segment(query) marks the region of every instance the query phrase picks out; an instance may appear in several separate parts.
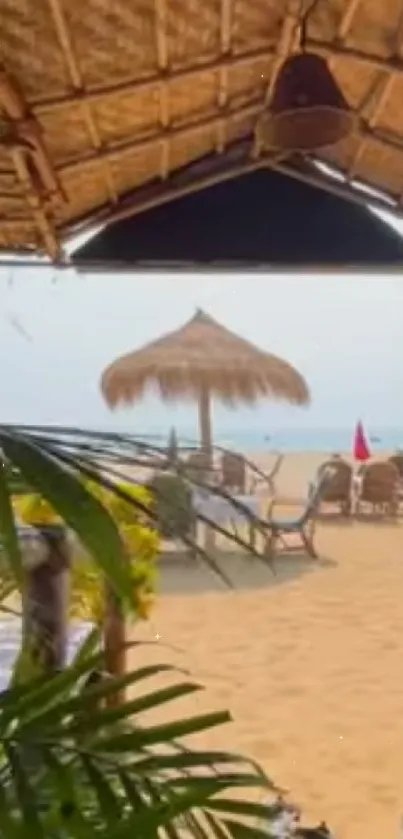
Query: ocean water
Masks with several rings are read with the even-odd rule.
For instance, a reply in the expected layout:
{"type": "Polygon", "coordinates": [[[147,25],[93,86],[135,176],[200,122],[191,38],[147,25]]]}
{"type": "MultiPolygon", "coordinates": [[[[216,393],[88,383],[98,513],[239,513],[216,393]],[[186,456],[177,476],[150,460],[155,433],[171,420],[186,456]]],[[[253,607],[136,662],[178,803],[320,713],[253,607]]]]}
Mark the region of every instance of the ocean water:
{"type": "MultiPolygon", "coordinates": [[[[219,429],[214,432],[214,441],[216,445],[239,451],[269,451],[276,450],[286,452],[318,452],[331,453],[351,451],[353,446],[354,429],[349,428],[329,429],[297,429],[293,428],[256,430],[249,431],[244,429],[239,431],[219,429]]],[[[367,438],[370,450],[374,452],[385,450],[403,449],[403,423],[402,427],[386,428],[366,428],[367,438]]],[[[178,432],[179,441],[185,444],[191,442],[191,438],[178,432]]]]}
{"type": "MultiPolygon", "coordinates": [[[[213,427],[214,445],[242,452],[280,451],[285,452],[321,452],[325,453],[348,452],[353,449],[354,427],[346,428],[256,428],[248,430],[245,426],[241,429],[227,428],[218,424],[213,427]]],[[[379,427],[365,426],[365,432],[370,450],[374,452],[389,450],[403,449],[403,422],[401,427],[379,427]]],[[[170,435],[170,428],[165,426],[147,432],[139,428],[114,429],[117,433],[121,432],[131,434],[138,440],[151,445],[166,446],[170,435]]],[[[200,443],[193,429],[182,427],[178,424],[175,429],[179,444],[185,446],[196,446],[200,443]]],[[[82,443],[87,441],[86,433],[82,434],[82,443]]],[[[114,431],[110,429],[100,429],[100,431],[114,431]]]]}

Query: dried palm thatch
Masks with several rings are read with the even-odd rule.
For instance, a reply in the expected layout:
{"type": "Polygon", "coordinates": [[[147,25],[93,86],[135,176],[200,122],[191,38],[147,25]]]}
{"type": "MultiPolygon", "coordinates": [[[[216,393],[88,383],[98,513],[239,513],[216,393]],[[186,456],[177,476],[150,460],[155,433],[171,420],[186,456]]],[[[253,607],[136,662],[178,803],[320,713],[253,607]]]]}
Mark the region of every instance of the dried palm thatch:
{"type": "Polygon", "coordinates": [[[140,399],[150,386],[156,388],[164,401],[174,401],[185,398],[197,400],[199,407],[201,441],[204,449],[210,453],[212,443],[211,434],[210,399],[215,397],[231,407],[239,402],[253,404],[260,398],[282,399],[298,405],[306,404],[309,400],[308,387],[302,376],[288,363],[257,348],[252,344],[223,327],[199,309],[193,318],[178,330],[160,338],[144,347],[117,360],[104,372],[101,382],[101,389],[108,404],[113,407],[121,403],[132,403],[140,399]]]}
{"type": "Polygon", "coordinates": [[[263,147],[257,126],[271,99],[275,79],[284,59],[298,49],[298,28],[310,0],[202,0],[55,0],[0,0],[0,249],[25,249],[46,252],[54,259],[60,258],[62,241],[72,233],[134,214],[211,184],[266,165],[364,204],[368,197],[356,180],[383,193],[370,201],[386,208],[392,204],[400,214],[403,189],[403,117],[401,105],[403,91],[402,24],[401,0],[317,0],[307,28],[306,48],[325,57],[349,105],[358,113],[357,128],[350,138],[321,152],[321,161],[336,167],[342,174],[336,180],[317,168],[310,157],[290,156],[281,159],[263,147]]]}

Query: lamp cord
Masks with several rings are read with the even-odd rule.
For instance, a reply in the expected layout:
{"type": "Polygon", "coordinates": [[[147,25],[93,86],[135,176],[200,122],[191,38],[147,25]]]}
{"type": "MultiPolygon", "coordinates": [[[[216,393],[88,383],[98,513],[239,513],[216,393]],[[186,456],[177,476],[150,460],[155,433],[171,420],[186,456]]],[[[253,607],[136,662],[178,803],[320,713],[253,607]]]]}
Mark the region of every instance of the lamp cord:
{"type": "Polygon", "coordinates": [[[312,0],[312,1],[301,18],[300,25],[300,44],[301,50],[305,51],[307,39],[307,30],[309,21],[317,6],[320,0],[312,0]]]}

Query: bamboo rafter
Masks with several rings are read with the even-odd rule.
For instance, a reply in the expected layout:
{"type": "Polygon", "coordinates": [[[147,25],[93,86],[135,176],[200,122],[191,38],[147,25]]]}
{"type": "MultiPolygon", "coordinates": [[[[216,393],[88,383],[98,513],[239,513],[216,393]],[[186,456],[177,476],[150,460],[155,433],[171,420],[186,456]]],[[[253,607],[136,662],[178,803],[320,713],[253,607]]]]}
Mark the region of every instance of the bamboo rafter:
{"type": "Polygon", "coordinates": [[[300,17],[301,5],[299,0],[289,0],[286,12],[283,21],[277,48],[275,53],[269,75],[269,79],[267,84],[263,106],[264,109],[256,126],[254,143],[251,152],[253,158],[257,158],[262,152],[264,146],[263,135],[261,128],[264,122],[265,113],[270,101],[278,74],[279,70],[289,54],[296,48],[298,41],[298,24],[300,17]]]}
{"type": "MultiPolygon", "coordinates": [[[[340,20],[336,38],[336,42],[339,46],[343,47],[356,14],[362,0],[348,0],[340,20]]],[[[367,145],[368,138],[363,136],[355,153],[348,169],[348,176],[350,180],[354,180],[354,174],[367,145]]],[[[371,90],[371,103],[374,108],[378,107],[376,103],[381,101],[380,95],[377,88],[373,93],[371,90]]],[[[333,70],[337,66],[338,56],[332,56],[329,62],[330,69],[333,70]]],[[[366,123],[368,128],[375,128],[376,122],[376,117],[374,122],[369,121],[366,123]]],[[[358,111],[358,116],[362,116],[363,106],[358,111]]],[[[365,101],[365,107],[369,103],[365,101]]]]}
{"type": "MultiPolygon", "coordinates": [[[[166,0],[154,0],[155,4],[155,29],[156,47],[158,70],[161,77],[159,84],[159,121],[162,132],[168,132],[170,124],[169,103],[169,85],[167,80],[169,67],[168,38],[167,35],[167,5],[166,0]]],[[[169,174],[170,168],[170,149],[168,137],[163,137],[161,141],[161,170],[160,172],[162,180],[166,180],[169,174]]]]}
{"type": "MultiPolygon", "coordinates": [[[[370,140],[374,140],[382,146],[399,150],[403,148],[403,138],[388,136],[374,130],[393,87],[394,81],[402,70],[391,70],[389,65],[397,61],[399,69],[402,58],[401,51],[403,32],[403,9],[395,41],[395,51],[390,62],[385,62],[388,66],[388,70],[382,69],[379,84],[371,96],[372,112],[370,117],[361,126],[361,139],[348,169],[348,176],[352,182],[356,171],[370,140]]],[[[268,83],[264,106],[268,106],[279,70],[289,54],[293,52],[297,45],[298,35],[298,22],[301,18],[301,4],[296,0],[290,0],[283,20],[283,24],[268,83]]],[[[329,66],[333,70],[341,59],[346,56],[365,63],[372,62],[372,58],[357,53],[346,48],[344,43],[348,35],[362,0],[348,0],[342,13],[336,35],[334,48],[328,46],[323,50],[329,57],[329,66]]],[[[252,149],[252,156],[256,157],[261,153],[263,146],[263,141],[260,135],[258,122],[254,145],[252,149]]],[[[306,46],[318,44],[310,40],[306,46]]],[[[357,116],[362,115],[360,108],[357,116]]],[[[367,98],[364,105],[368,105],[367,98]]]]}
{"type": "MultiPolygon", "coordinates": [[[[286,0],[280,10],[277,0],[206,0],[200,8],[186,0],[117,0],[107,6],[106,0],[47,0],[39,6],[35,0],[6,0],[0,9],[0,58],[6,70],[0,76],[0,247],[41,247],[54,255],[64,236],[84,223],[105,222],[145,209],[247,171],[259,165],[271,167],[329,189],[342,191],[343,197],[366,204],[368,197],[354,191],[357,178],[398,200],[403,191],[403,119],[400,123],[394,86],[403,74],[403,12],[398,21],[397,0],[376,0],[342,0],[317,0],[307,27],[306,47],[326,57],[343,87],[346,79],[346,97],[360,117],[357,137],[323,153],[323,159],[343,172],[343,180],[336,183],[302,160],[268,157],[252,138],[256,124],[269,105],[278,72],[284,60],[298,48],[299,23],[310,2],[306,0],[286,0]],[[234,144],[245,141],[244,156],[234,159],[234,144]],[[3,102],[4,86],[15,110],[11,113],[3,102]],[[11,67],[19,90],[9,91],[11,67]]],[[[380,196],[379,206],[389,206],[380,196]]]]}
{"type": "MultiPolygon", "coordinates": [[[[220,41],[221,55],[226,57],[230,55],[231,45],[232,12],[232,4],[233,0],[221,0],[220,13],[220,41]]],[[[217,104],[220,113],[224,114],[228,103],[228,67],[224,65],[218,70],[218,89],[217,104]]],[[[216,148],[218,154],[224,152],[226,141],[226,124],[225,119],[220,119],[217,123],[217,139],[216,148]]]]}
{"type": "MultiPolygon", "coordinates": [[[[66,23],[64,14],[59,0],[47,0],[61,51],[71,82],[76,93],[83,91],[83,83],[77,61],[75,55],[69,31],[66,23]]],[[[102,144],[90,104],[84,96],[80,101],[80,105],[84,121],[86,125],[90,141],[96,153],[102,148],[102,144]]],[[[113,181],[113,176],[106,158],[103,162],[103,173],[106,189],[112,204],[116,203],[118,198],[113,181]]]]}
{"type": "Polygon", "coordinates": [[[262,101],[259,97],[256,101],[242,107],[227,110],[225,115],[217,114],[199,119],[191,119],[187,123],[166,129],[163,133],[158,129],[147,137],[143,138],[131,138],[111,144],[107,148],[94,152],[89,152],[85,155],[80,155],[67,161],[60,166],[60,172],[69,173],[87,165],[91,165],[96,161],[106,158],[110,161],[123,155],[147,150],[164,140],[171,141],[176,138],[188,137],[204,129],[217,126],[220,121],[228,122],[231,118],[237,118],[256,117],[261,110],[262,101]]]}
{"type": "Polygon", "coordinates": [[[118,205],[114,210],[112,219],[105,208],[80,220],[73,226],[66,226],[65,232],[74,235],[85,232],[90,229],[109,220],[116,222],[147,211],[176,199],[210,187],[220,182],[233,179],[262,167],[261,161],[250,159],[250,148],[251,140],[247,139],[232,144],[221,157],[215,154],[207,160],[197,161],[189,166],[183,171],[174,173],[170,178],[167,185],[161,183],[147,185],[122,198],[118,205]]]}
{"type": "Polygon", "coordinates": [[[363,0],[348,0],[342,13],[341,19],[339,23],[337,35],[337,40],[341,43],[345,40],[352,25],[355,16],[363,0]]]}
{"type": "MultiPolygon", "coordinates": [[[[262,111],[263,101],[260,97],[255,102],[245,106],[232,109],[227,109],[226,116],[218,114],[200,119],[192,119],[187,123],[169,128],[162,134],[160,128],[145,138],[133,137],[111,144],[104,148],[96,151],[90,151],[66,161],[59,168],[60,172],[68,173],[104,159],[111,160],[115,159],[122,155],[145,151],[164,140],[171,141],[179,137],[189,136],[206,128],[217,126],[220,121],[227,121],[231,118],[257,117],[262,111]]],[[[403,151],[403,138],[379,131],[374,131],[365,124],[361,126],[360,132],[363,138],[374,141],[386,149],[394,149],[398,151],[403,151]]]]}
{"type": "Polygon", "coordinates": [[[376,69],[402,76],[403,74],[403,59],[400,57],[391,57],[387,59],[371,53],[367,53],[361,50],[355,48],[339,45],[337,41],[331,44],[319,39],[307,38],[307,47],[330,59],[334,58],[347,59],[372,69],[376,69]]]}
{"type": "Polygon", "coordinates": [[[338,180],[324,176],[308,159],[303,167],[299,167],[295,162],[278,160],[264,153],[257,159],[252,159],[250,153],[253,137],[248,139],[236,142],[227,147],[225,154],[221,156],[213,154],[207,159],[192,164],[183,171],[173,174],[166,185],[159,183],[146,186],[124,197],[115,208],[111,217],[106,208],[97,214],[82,218],[74,227],[66,227],[65,232],[76,236],[104,223],[121,221],[140,214],[174,200],[210,187],[218,183],[236,178],[258,169],[269,168],[296,179],[308,185],[325,189],[334,195],[364,208],[369,204],[373,207],[395,213],[397,218],[403,218],[403,213],[398,204],[398,196],[367,195],[371,185],[361,180],[362,189],[351,186],[346,171],[336,170],[339,176],[338,180]]]}
{"type": "Polygon", "coordinates": [[[80,98],[85,98],[88,103],[96,104],[126,93],[141,93],[150,92],[163,83],[167,85],[177,81],[191,83],[197,80],[201,73],[245,68],[262,58],[274,55],[274,50],[271,46],[260,47],[244,50],[239,55],[226,54],[222,55],[216,60],[201,61],[197,66],[190,66],[177,68],[170,70],[160,70],[142,78],[134,78],[124,82],[107,84],[100,86],[96,89],[87,90],[78,94],[70,94],[49,98],[44,96],[41,100],[35,103],[33,109],[37,115],[52,113],[62,110],[77,103],[80,98]]]}
{"type": "Polygon", "coordinates": [[[25,198],[35,224],[40,235],[46,251],[53,258],[58,258],[60,254],[60,249],[54,229],[45,205],[44,196],[61,198],[61,192],[58,181],[48,157],[41,135],[39,127],[34,117],[29,113],[21,93],[11,80],[3,68],[0,68],[0,104],[9,122],[11,129],[15,131],[16,141],[9,150],[18,180],[22,186],[25,198]]]}
{"type": "MultiPolygon", "coordinates": [[[[398,76],[396,72],[382,71],[377,81],[377,86],[372,99],[371,106],[371,112],[366,122],[367,127],[374,130],[384,111],[398,76]]],[[[349,177],[352,179],[359,166],[367,147],[368,141],[368,137],[363,137],[356,150],[350,163],[348,170],[349,177]]],[[[394,58],[398,61],[402,59],[403,32],[403,2],[394,44],[394,58]]]]}

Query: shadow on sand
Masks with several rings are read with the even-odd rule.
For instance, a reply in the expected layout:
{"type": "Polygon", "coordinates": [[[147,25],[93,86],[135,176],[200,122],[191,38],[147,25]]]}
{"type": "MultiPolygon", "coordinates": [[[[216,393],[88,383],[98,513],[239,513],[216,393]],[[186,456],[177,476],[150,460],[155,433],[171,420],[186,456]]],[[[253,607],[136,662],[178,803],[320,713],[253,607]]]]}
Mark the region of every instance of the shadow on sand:
{"type": "MultiPolygon", "coordinates": [[[[334,561],[324,557],[314,561],[303,553],[282,554],[275,559],[272,566],[254,557],[249,557],[244,554],[218,550],[215,554],[215,562],[231,581],[234,589],[246,591],[256,589],[272,588],[291,581],[305,574],[332,569],[338,564],[334,561]]],[[[160,591],[164,594],[196,594],[212,592],[226,592],[229,588],[199,559],[189,557],[185,552],[170,551],[163,554],[159,565],[160,571],[160,591]]]]}
{"type": "Polygon", "coordinates": [[[318,513],[316,518],[318,523],[321,527],[324,526],[335,526],[345,528],[349,528],[353,526],[355,522],[354,516],[348,516],[342,515],[337,511],[327,511],[318,513]]]}

